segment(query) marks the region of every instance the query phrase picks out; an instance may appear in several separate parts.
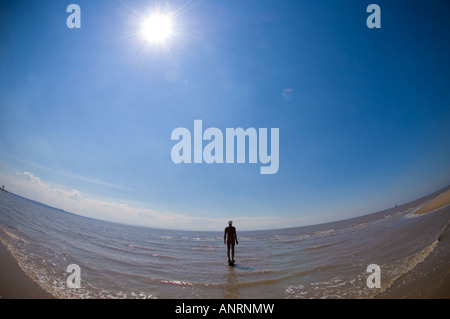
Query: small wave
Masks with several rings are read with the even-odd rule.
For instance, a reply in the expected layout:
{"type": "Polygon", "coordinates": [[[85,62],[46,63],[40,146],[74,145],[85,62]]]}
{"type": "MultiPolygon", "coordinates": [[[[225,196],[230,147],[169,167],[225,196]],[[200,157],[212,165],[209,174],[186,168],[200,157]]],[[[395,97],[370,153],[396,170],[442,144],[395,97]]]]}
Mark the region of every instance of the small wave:
{"type": "MultiPolygon", "coordinates": [[[[120,246],[112,245],[106,243],[96,242],[98,243],[94,243],[94,245],[102,249],[102,250],[104,253],[105,249],[111,250],[116,252],[127,253],[129,252],[129,250],[121,247],[120,246]]],[[[130,248],[132,247],[127,246],[130,248]]]]}
{"type": "Polygon", "coordinates": [[[307,235],[314,236],[323,236],[328,235],[334,232],[336,230],[334,229],[331,229],[327,230],[317,231],[309,234],[307,235]]]}
{"type": "Polygon", "coordinates": [[[355,229],[360,228],[368,224],[366,223],[368,222],[360,222],[362,223],[355,224],[350,226],[349,229],[355,229]]]}
{"type": "Polygon", "coordinates": [[[172,239],[173,237],[172,236],[162,235],[157,237],[160,237],[158,238],[165,239],[172,239]]]}
{"type": "Polygon", "coordinates": [[[127,250],[126,252],[128,253],[139,254],[143,256],[148,256],[166,259],[178,260],[182,260],[182,258],[156,253],[156,251],[160,251],[160,250],[150,247],[144,247],[139,245],[127,244],[123,246],[125,246],[131,248],[131,250],[127,250]]]}
{"type": "Polygon", "coordinates": [[[117,293],[117,298],[122,299],[157,299],[155,298],[157,297],[152,294],[150,294],[142,292],[138,293],[132,292],[123,292],[121,291],[117,293]]]}
{"type": "Polygon", "coordinates": [[[171,256],[157,254],[153,254],[150,256],[159,258],[163,259],[178,260],[182,260],[183,258],[171,256]]]}
{"type": "Polygon", "coordinates": [[[306,239],[311,237],[311,234],[308,234],[304,235],[295,236],[285,235],[276,235],[275,238],[276,241],[282,243],[295,243],[300,242],[306,239]]]}
{"type": "MultiPolygon", "coordinates": [[[[138,250],[148,251],[152,251],[156,248],[153,247],[154,246],[152,243],[152,247],[151,247],[147,247],[139,245],[131,244],[123,244],[123,246],[133,249],[138,250]]],[[[162,246],[164,245],[160,245],[158,246],[162,246]]]]}
{"type": "MultiPolygon", "coordinates": [[[[426,247],[420,251],[410,256],[406,257],[390,266],[389,266],[392,277],[388,280],[383,283],[381,288],[377,290],[373,297],[374,297],[383,293],[393,286],[396,281],[405,275],[412,270],[419,264],[425,260],[431,253],[435,249],[439,242],[439,239],[436,240],[426,247]]],[[[382,269],[387,267],[380,266],[382,269]]]]}
{"type": "Polygon", "coordinates": [[[329,244],[325,244],[313,246],[307,247],[303,249],[305,250],[313,250],[323,248],[329,247],[333,245],[335,243],[331,243],[329,244]]]}
{"type": "Polygon", "coordinates": [[[159,281],[162,283],[174,285],[181,286],[193,286],[194,284],[189,282],[173,280],[161,280],[163,281],[159,281]]]}
{"type": "Polygon", "coordinates": [[[167,243],[159,242],[154,240],[152,241],[146,241],[148,242],[138,244],[134,243],[121,243],[120,245],[130,248],[137,249],[148,250],[152,250],[156,248],[154,247],[167,247],[167,243]]]}
{"type": "MultiPolygon", "coordinates": [[[[223,240],[223,236],[222,238],[220,237],[213,238],[205,237],[193,237],[183,236],[182,239],[188,241],[205,242],[213,242],[217,240],[223,240]]],[[[241,238],[238,240],[242,240],[241,238]]]]}
{"type": "Polygon", "coordinates": [[[211,246],[212,247],[196,247],[194,248],[188,247],[187,250],[192,251],[201,251],[212,252],[216,252],[217,250],[217,249],[211,246]]]}
{"type": "Polygon", "coordinates": [[[2,227],[0,227],[0,231],[1,230],[7,235],[11,238],[15,240],[23,243],[27,243],[24,239],[17,235],[7,230],[2,227]]]}
{"type": "Polygon", "coordinates": [[[55,297],[63,299],[156,299],[157,297],[150,293],[145,292],[125,291],[121,290],[119,291],[115,291],[108,289],[100,287],[89,285],[88,286],[75,289],[70,289],[65,287],[65,283],[63,283],[59,289],[53,288],[55,297]]]}

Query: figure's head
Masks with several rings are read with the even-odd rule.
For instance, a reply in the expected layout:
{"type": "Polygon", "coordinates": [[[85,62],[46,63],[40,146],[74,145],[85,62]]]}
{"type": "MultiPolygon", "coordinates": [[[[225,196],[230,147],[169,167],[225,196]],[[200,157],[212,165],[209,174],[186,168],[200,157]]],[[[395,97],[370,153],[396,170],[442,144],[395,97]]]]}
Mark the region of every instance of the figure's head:
{"type": "Polygon", "coordinates": [[[228,224],[231,226],[233,222],[231,220],[227,222],[229,223],[228,224]]]}

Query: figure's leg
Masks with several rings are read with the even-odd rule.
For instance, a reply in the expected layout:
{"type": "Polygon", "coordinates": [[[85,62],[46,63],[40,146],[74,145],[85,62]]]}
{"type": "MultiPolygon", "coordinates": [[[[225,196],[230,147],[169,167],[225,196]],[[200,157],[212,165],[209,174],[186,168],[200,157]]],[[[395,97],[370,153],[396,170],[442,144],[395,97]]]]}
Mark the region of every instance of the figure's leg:
{"type": "Polygon", "coordinates": [[[232,247],[232,262],[234,263],[235,262],[234,258],[235,252],[235,245],[233,242],[232,247]]]}
{"type": "Polygon", "coordinates": [[[230,256],[230,244],[228,241],[227,246],[227,250],[228,262],[230,262],[231,261],[230,256]]]}

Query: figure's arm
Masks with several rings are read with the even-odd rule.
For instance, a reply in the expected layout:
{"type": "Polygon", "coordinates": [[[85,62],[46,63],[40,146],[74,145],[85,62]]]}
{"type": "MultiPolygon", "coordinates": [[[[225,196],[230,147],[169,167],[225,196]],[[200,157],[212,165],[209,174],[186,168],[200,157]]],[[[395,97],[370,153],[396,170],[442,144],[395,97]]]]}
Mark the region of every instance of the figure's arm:
{"type": "Polygon", "coordinates": [[[237,233],[238,232],[235,232],[235,236],[236,244],[238,244],[237,233]]]}
{"type": "Polygon", "coordinates": [[[225,228],[224,235],[224,245],[226,241],[226,230],[225,228]]]}

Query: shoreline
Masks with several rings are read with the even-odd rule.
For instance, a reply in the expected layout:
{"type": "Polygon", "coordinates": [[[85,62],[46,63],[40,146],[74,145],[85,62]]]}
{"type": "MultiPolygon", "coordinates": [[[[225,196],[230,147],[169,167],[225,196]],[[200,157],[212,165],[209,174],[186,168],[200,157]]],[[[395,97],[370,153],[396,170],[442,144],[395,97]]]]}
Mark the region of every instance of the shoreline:
{"type": "MultiPolygon", "coordinates": [[[[373,297],[376,299],[450,299],[450,266],[447,262],[444,266],[434,261],[444,258],[448,260],[450,252],[450,228],[446,227],[436,240],[438,240],[440,249],[433,249],[431,253],[423,260],[413,267],[410,271],[417,274],[424,273],[424,267],[432,267],[433,271],[424,276],[416,276],[415,279],[410,281],[398,280],[385,291],[373,297]],[[412,292],[407,294],[404,293],[405,289],[412,292]],[[427,284],[433,282],[433,286],[427,284]],[[439,264],[439,268],[434,267],[439,264]],[[423,262],[427,259],[427,263],[423,262]]],[[[8,248],[8,244],[0,239],[0,299],[60,299],[48,292],[23,271],[17,260],[8,248]]],[[[440,194],[433,194],[426,198],[420,199],[424,202],[416,207],[414,211],[408,213],[409,216],[420,216],[434,212],[443,209],[446,214],[450,212],[450,191],[448,187],[440,194]]],[[[360,226],[360,224],[355,224],[354,227],[360,226]]],[[[447,227],[449,224],[447,218],[447,227]]]]}
{"type": "MultiPolygon", "coordinates": [[[[6,247],[0,241],[0,272],[3,276],[0,276],[0,299],[59,299],[46,291],[24,273],[15,259],[6,247]]],[[[450,298],[450,273],[447,273],[441,280],[441,284],[433,291],[429,295],[422,298],[411,298],[414,299],[446,299],[450,298]]],[[[380,295],[374,297],[374,299],[399,299],[391,294],[394,287],[392,287],[380,295]]],[[[419,285],[419,282],[414,283],[419,285]]]]}
{"type": "Polygon", "coordinates": [[[34,281],[26,275],[8,249],[0,241],[0,299],[56,299],[54,296],[47,292],[34,281]]]}

